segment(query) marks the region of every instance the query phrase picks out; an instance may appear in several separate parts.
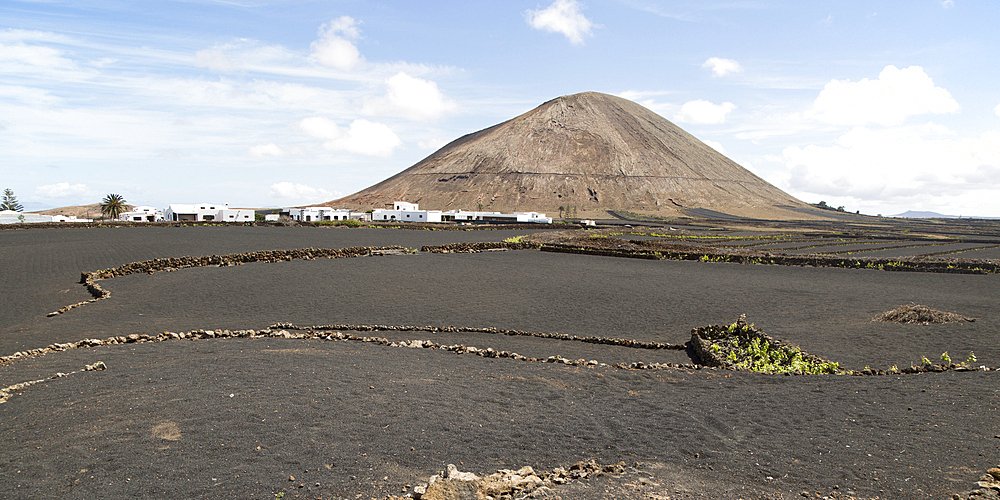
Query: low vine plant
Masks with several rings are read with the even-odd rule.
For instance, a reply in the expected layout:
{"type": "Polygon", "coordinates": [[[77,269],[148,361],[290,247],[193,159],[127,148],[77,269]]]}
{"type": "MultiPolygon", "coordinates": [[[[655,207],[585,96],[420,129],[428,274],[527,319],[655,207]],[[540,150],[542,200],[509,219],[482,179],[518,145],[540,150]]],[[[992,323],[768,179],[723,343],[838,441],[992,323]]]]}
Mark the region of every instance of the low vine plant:
{"type": "Polygon", "coordinates": [[[876,370],[867,366],[862,370],[842,369],[839,364],[808,353],[796,346],[782,343],[747,322],[743,314],[735,323],[728,325],[712,325],[693,329],[691,344],[703,365],[731,370],[776,374],[826,374],[849,375],[892,375],[952,371],[988,371],[1000,368],[988,368],[983,365],[978,366],[978,360],[974,352],[970,352],[964,361],[955,362],[947,351],[940,355],[940,363],[935,363],[925,356],[921,356],[920,363],[901,368],[893,366],[887,370],[876,370]]]}
{"type": "Polygon", "coordinates": [[[818,361],[805,358],[800,348],[793,346],[775,346],[759,338],[747,339],[743,337],[734,337],[732,342],[733,346],[726,358],[733,362],[736,368],[749,371],[774,373],[797,372],[815,374],[833,374],[839,372],[839,364],[835,362],[818,361]]]}
{"type": "Polygon", "coordinates": [[[844,373],[837,362],[828,361],[807,353],[796,346],[786,345],[774,340],[762,331],[747,323],[744,315],[736,322],[725,327],[717,325],[695,329],[692,334],[692,340],[701,347],[699,355],[704,364],[737,370],[768,373],[829,374],[844,373]]]}
{"type": "Polygon", "coordinates": [[[889,371],[892,373],[914,373],[926,371],[939,371],[947,369],[953,369],[963,371],[967,371],[971,370],[975,371],[987,369],[985,366],[977,366],[978,359],[973,351],[970,351],[965,360],[955,363],[947,351],[940,355],[941,364],[935,364],[925,356],[921,356],[920,364],[913,364],[907,369],[900,370],[897,366],[893,366],[889,371]]]}

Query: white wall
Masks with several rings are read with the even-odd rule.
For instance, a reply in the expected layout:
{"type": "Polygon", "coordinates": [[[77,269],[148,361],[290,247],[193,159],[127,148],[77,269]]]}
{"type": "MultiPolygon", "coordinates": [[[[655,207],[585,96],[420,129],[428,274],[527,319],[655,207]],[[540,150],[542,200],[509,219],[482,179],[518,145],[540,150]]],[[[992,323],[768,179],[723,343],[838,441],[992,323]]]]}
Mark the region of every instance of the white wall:
{"type": "Polygon", "coordinates": [[[255,220],[255,211],[243,209],[229,209],[227,204],[170,204],[164,214],[166,221],[207,221],[230,222],[251,222],[255,220]]]}

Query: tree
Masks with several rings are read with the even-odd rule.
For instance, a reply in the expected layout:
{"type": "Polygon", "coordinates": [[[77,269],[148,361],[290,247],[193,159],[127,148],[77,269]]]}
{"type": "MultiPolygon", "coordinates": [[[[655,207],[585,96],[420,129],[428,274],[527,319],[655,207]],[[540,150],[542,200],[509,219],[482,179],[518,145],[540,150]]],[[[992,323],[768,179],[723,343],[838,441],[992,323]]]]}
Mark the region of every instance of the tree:
{"type": "Polygon", "coordinates": [[[11,189],[8,188],[3,191],[2,200],[0,203],[0,210],[11,210],[19,212],[23,210],[24,207],[17,201],[16,197],[11,189]]]}
{"type": "Polygon", "coordinates": [[[100,204],[101,214],[107,216],[113,220],[117,220],[120,214],[126,212],[131,208],[120,194],[108,194],[100,204]]]}

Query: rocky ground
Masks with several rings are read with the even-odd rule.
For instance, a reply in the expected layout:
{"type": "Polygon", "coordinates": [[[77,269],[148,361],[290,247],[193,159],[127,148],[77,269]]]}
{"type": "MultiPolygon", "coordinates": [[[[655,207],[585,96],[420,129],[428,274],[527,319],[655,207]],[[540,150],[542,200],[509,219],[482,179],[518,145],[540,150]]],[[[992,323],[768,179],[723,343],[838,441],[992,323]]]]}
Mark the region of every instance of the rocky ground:
{"type": "Polygon", "coordinates": [[[0,387],[5,387],[0,413],[0,496],[7,498],[106,497],[377,498],[436,494],[432,484],[476,476],[475,496],[551,498],[994,498],[999,490],[988,477],[1000,461],[997,371],[970,370],[872,376],[773,375],[704,368],[686,347],[694,327],[734,322],[742,313],[769,335],[852,370],[903,368],[948,351],[958,360],[973,350],[984,367],[1000,365],[995,335],[1000,318],[992,300],[1000,291],[996,276],[629,259],[472,245],[477,253],[462,253],[456,242],[496,242],[525,232],[440,232],[339,228],[166,228],[2,231],[0,286],[0,387]],[[116,274],[96,281],[111,296],[51,317],[47,313],[94,297],[80,281],[81,273],[128,267],[130,263],[190,257],[253,255],[314,257],[249,261],[239,266],[174,267],[174,272],[116,274]],[[911,302],[977,319],[973,322],[905,325],[871,321],[877,315],[911,302]],[[417,252],[337,258],[285,250],[394,246],[417,252]]]}

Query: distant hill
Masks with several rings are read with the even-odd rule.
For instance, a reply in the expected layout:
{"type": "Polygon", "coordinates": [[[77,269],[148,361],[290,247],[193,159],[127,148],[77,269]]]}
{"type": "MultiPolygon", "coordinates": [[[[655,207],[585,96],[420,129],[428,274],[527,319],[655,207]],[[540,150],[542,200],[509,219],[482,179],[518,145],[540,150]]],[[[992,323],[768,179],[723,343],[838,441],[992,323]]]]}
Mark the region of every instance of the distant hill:
{"type": "Polygon", "coordinates": [[[604,215],[607,209],[657,215],[681,215],[683,209],[705,209],[741,216],[782,219],[811,217],[801,210],[809,206],[761,179],[664,118],[632,101],[604,94],[589,92],[555,98],[520,116],[453,141],[410,168],[364,190],[329,203],[334,206],[356,209],[383,208],[395,201],[417,202],[424,209],[454,209],[502,211],[539,211],[556,216],[560,211],[574,215],[604,215]]]}
{"type": "Polygon", "coordinates": [[[22,204],[24,208],[22,211],[35,213],[39,212],[43,210],[47,210],[53,207],[49,204],[34,202],[24,202],[22,204]]]}
{"type": "Polygon", "coordinates": [[[958,216],[950,215],[945,215],[938,213],[930,211],[914,211],[910,210],[903,213],[891,216],[891,217],[908,218],[959,218],[958,216]]]}
{"type": "Polygon", "coordinates": [[[98,203],[88,205],[60,207],[47,210],[37,211],[36,213],[47,215],[58,215],[75,216],[79,218],[90,218],[95,219],[101,216],[100,204],[98,203]]]}

